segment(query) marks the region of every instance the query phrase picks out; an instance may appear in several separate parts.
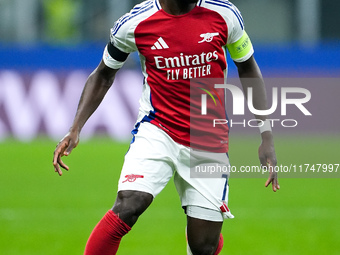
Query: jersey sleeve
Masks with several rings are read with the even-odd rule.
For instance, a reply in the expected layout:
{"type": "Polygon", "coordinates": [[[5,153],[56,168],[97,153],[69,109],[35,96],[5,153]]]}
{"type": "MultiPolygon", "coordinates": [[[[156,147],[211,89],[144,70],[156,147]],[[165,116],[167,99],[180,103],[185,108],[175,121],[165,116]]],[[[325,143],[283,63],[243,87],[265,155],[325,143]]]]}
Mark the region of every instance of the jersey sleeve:
{"type": "Polygon", "coordinates": [[[227,48],[229,52],[232,59],[236,62],[243,62],[249,59],[253,55],[254,51],[251,41],[245,30],[243,18],[239,10],[233,4],[233,9],[231,9],[231,14],[227,20],[228,28],[228,33],[227,48]]]}
{"type": "Polygon", "coordinates": [[[106,46],[104,50],[103,57],[103,61],[105,64],[107,66],[113,69],[120,69],[124,64],[129,54],[122,52],[118,49],[110,42],[106,45],[106,46]]]}
{"type": "Polygon", "coordinates": [[[235,42],[230,44],[227,44],[227,48],[229,52],[232,59],[236,62],[243,62],[247,60],[253,55],[254,51],[252,44],[249,37],[245,31],[243,31],[243,35],[235,42]]]}
{"type": "Polygon", "coordinates": [[[134,34],[134,30],[136,26],[134,23],[132,18],[134,13],[134,8],[130,12],[124,15],[119,19],[115,22],[114,26],[110,29],[110,41],[104,49],[103,58],[104,63],[110,68],[117,69],[121,68],[124,64],[129,54],[137,50],[135,42],[134,34]]]}

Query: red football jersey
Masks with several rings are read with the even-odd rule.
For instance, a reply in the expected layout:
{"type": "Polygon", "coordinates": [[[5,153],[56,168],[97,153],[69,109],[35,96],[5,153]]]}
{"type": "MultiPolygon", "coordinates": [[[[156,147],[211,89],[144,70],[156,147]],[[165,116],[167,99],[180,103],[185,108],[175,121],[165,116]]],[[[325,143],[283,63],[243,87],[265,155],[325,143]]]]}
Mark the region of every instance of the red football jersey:
{"type": "MultiPolygon", "coordinates": [[[[117,21],[111,31],[111,44],[122,53],[128,53],[138,51],[140,58],[144,80],[143,94],[140,100],[140,108],[137,122],[147,121],[161,128],[175,141],[181,144],[199,149],[217,152],[227,152],[229,127],[225,125],[213,126],[213,119],[227,119],[224,98],[224,90],[216,90],[213,85],[217,82],[221,83],[225,82],[227,72],[226,51],[227,45],[234,43],[244,35],[244,28],[242,16],[236,7],[228,1],[222,0],[205,0],[198,1],[197,6],[188,13],[181,15],[171,15],[162,10],[158,0],[151,0],[141,3],[117,21]],[[202,114],[202,94],[210,95],[206,101],[207,114],[202,114]]],[[[120,68],[124,63],[111,54],[106,50],[103,60],[110,68],[120,68]]],[[[240,61],[246,61],[253,53],[252,46],[240,61]]]]}

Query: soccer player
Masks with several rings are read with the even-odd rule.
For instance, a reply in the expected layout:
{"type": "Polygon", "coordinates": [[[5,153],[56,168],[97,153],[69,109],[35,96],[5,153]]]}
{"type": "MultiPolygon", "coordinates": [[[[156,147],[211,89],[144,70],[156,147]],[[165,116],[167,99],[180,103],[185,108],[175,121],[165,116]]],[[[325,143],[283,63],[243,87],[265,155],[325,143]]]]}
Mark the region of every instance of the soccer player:
{"type": "MultiPolygon", "coordinates": [[[[234,218],[227,205],[228,193],[228,178],[190,178],[190,164],[199,165],[208,163],[215,156],[220,164],[229,166],[228,151],[228,125],[223,125],[221,137],[225,140],[217,145],[208,139],[196,139],[197,144],[191,147],[190,134],[190,79],[195,78],[225,78],[227,66],[226,57],[227,48],[238,69],[244,91],[252,86],[254,107],[260,110],[267,109],[264,82],[253,55],[253,48],[246,32],[241,14],[233,4],[226,0],[148,0],[134,7],[131,12],[121,17],[111,30],[110,41],[105,48],[102,60],[86,82],[73,123],[68,133],[59,143],[55,149],[53,163],[56,172],[62,176],[61,166],[68,171],[69,167],[60,158],[69,155],[79,142],[79,134],[86,121],[97,108],[112,84],[115,76],[131,52],[138,51],[144,77],[143,91],[141,96],[139,113],[129,150],[126,155],[118,186],[118,194],[113,207],[96,226],[90,236],[85,249],[85,255],[97,255],[116,254],[121,239],[133,226],[140,215],[144,212],[173,176],[187,219],[187,254],[219,254],[223,245],[221,230],[224,218],[234,218]],[[209,149],[205,152],[197,149],[201,145],[209,149]],[[251,82],[247,78],[254,78],[251,82]]],[[[262,166],[276,166],[276,158],[272,134],[265,116],[255,116],[266,124],[260,128],[262,140],[259,150],[259,156],[262,166]]],[[[264,186],[271,184],[274,192],[279,188],[277,174],[273,170],[264,186]]],[[[196,125],[200,135],[200,125],[196,125]]]]}

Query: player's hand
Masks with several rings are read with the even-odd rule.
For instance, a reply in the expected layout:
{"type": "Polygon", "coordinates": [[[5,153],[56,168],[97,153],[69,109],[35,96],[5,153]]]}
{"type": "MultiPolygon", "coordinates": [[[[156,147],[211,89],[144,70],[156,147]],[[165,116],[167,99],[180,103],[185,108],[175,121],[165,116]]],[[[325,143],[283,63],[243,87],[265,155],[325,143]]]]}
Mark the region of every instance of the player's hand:
{"type": "Polygon", "coordinates": [[[62,171],[60,167],[61,167],[68,171],[70,169],[69,168],[61,159],[62,156],[68,156],[74,148],[78,145],[79,141],[79,134],[75,132],[69,132],[58,144],[54,152],[53,163],[55,171],[56,172],[61,176],[62,175],[62,171]]]}
{"type": "Polygon", "coordinates": [[[277,163],[276,155],[274,146],[273,139],[271,132],[264,132],[262,135],[262,142],[259,148],[259,157],[262,167],[267,167],[268,170],[269,168],[269,177],[265,184],[265,187],[267,187],[271,184],[272,184],[272,188],[274,192],[275,192],[280,189],[280,185],[279,187],[277,172],[275,171],[275,167],[277,163]]]}

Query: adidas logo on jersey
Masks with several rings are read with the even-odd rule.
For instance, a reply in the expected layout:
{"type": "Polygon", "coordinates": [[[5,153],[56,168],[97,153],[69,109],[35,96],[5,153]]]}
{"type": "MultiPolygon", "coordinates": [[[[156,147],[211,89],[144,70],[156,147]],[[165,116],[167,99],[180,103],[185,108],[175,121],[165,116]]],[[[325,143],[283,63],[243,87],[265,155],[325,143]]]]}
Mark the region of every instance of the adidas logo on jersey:
{"type": "Polygon", "coordinates": [[[160,37],[154,44],[151,48],[153,50],[159,49],[157,50],[164,49],[168,49],[169,47],[166,43],[162,37],[160,37]]]}

